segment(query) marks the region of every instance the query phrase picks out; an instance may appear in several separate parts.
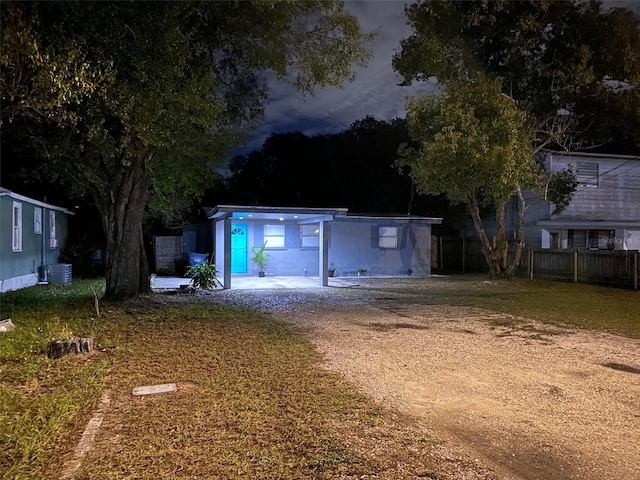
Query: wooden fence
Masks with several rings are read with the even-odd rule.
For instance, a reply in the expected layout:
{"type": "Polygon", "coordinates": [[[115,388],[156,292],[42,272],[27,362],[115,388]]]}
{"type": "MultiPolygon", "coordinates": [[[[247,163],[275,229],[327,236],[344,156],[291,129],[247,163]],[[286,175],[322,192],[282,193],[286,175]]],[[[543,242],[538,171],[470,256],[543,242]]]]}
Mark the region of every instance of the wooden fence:
{"type": "MultiPolygon", "coordinates": [[[[638,251],[604,250],[537,250],[529,249],[524,252],[516,271],[517,276],[525,278],[602,285],[623,288],[637,289],[640,272],[638,251]]],[[[459,237],[436,237],[432,246],[432,267],[435,272],[445,272],[450,271],[488,273],[488,269],[479,240],[459,237]]]]}

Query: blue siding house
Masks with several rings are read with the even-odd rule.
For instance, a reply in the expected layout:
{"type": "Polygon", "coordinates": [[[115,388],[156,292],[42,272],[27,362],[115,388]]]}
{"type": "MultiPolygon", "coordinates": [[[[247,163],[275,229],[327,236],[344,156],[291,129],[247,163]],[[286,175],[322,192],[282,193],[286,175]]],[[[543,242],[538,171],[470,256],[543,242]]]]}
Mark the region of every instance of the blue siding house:
{"type": "Polygon", "coordinates": [[[34,285],[40,281],[45,281],[49,266],[58,262],[58,257],[67,237],[69,216],[74,214],[66,209],[29,198],[0,187],[0,293],[34,285]]]}
{"type": "Polygon", "coordinates": [[[405,276],[409,274],[423,276],[431,274],[431,226],[442,222],[442,218],[434,218],[414,216],[399,216],[353,215],[343,208],[319,208],[235,206],[221,205],[209,210],[208,217],[212,223],[213,248],[216,264],[224,274],[224,288],[231,288],[233,277],[257,275],[257,267],[250,262],[252,248],[265,244],[270,259],[266,275],[287,276],[317,276],[321,286],[327,286],[330,269],[341,276],[353,276],[366,269],[367,275],[382,276],[405,276]]]}

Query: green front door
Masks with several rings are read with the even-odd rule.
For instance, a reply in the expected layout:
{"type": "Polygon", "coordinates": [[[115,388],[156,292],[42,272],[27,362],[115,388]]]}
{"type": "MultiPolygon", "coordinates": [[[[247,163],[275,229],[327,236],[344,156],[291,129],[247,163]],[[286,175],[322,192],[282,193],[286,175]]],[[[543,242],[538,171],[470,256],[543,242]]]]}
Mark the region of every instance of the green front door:
{"type": "Polygon", "coordinates": [[[247,239],[247,224],[239,224],[233,223],[231,229],[231,273],[247,273],[248,262],[247,239]]]}

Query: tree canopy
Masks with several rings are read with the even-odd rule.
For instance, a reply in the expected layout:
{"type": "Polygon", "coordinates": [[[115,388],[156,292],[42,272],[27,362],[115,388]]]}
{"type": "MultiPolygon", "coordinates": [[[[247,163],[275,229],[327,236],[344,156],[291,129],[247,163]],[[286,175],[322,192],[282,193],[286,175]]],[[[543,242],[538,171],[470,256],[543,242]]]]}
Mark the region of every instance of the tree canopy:
{"type": "Polygon", "coordinates": [[[538,142],[549,141],[550,128],[559,111],[575,119],[570,131],[554,132],[573,136],[573,144],[592,145],[608,142],[621,153],[632,153],[640,150],[640,31],[638,18],[630,11],[622,8],[604,9],[602,2],[531,0],[516,2],[506,0],[480,1],[423,0],[407,6],[405,12],[413,33],[401,42],[401,49],[393,58],[393,66],[401,75],[405,84],[435,76],[442,82],[472,79],[477,71],[503,78],[503,92],[517,100],[539,130],[538,142]],[[577,141],[577,133],[581,134],[582,143],[577,141]]]}
{"type": "Polygon", "coordinates": [[[419,193],[444,194],[453,202],[464,204],[468,209],[482,243],[482,248],[493,278],[512,275],[524,245],[524,230],[519,231],[519,246],[514,263],[508,264],[508,247],[505,229],[505,205],[514,194],[520,196],[522,212],[525,206],[520,189],[537,186],[539,179],[539,169],[532,155],[532,140],[525,113],[519,109],[513,99],[502,93],[500,80],[488,80],[479,75],[473,81],[449,83],[444,94],[409,99],[407,105],[407,122],[411,138],[417,142],[417,148],[404,146],[400,151],[400,164],[411,166],[411,176],[415,179],[419,193]],[[496,212],[496,244],[490,241],[482,224],[481,211],[482,207],[491,207],[496,212]]]}
{"type": "Polygon", "coordinates": [[[356,18],[347,13],[341,1],[267,1],[231,2],[62,2],[2,3],[2,46],[0,82],[2,89],[2,128],[7,130],[18,117],[56,126],[43,135],[40,126],[27,130],[29,141],[42,146],[41,151],[56,179],[91,195],[100,213],[107,241],[107,297],[128,297],[149,288],[142,235],[142,220],[147,204],[163,212],[176,205],[185,205],[211,183],[210,164],[224,159],[227,151],[242,139],[242,134],[259,119],[268,94],[269,75],[292,82],[300,91],[311,93],[315,86],[338,85],[353,78],[353,65],[364,65],[370,53],[366,45],[371,36],[361,32],[356,18]]]}

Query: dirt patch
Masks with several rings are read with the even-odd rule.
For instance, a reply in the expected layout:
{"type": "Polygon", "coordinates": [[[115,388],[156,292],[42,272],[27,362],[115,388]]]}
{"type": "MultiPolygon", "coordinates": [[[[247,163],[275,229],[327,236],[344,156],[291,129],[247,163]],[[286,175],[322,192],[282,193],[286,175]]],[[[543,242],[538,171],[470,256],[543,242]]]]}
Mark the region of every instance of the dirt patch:
{"type": "Polygon", "coordinates": [[[278,317],[299,327],[325,356],[327,368],[340,373],[381,404],[410,415],[425,433],[440,439],[447,454],[463,457],[478,465],[475,478],[563,480],[567,479],[640,478],[640,380],[635,365],[640,365],[640,341],[606,334],[551,326],[521,318],[465,307],[414,304],[397,301],[390,297],[379,297],[368,302],[353,300],[352,305],[338,304],[320,309],[298,305],[293,309],[274,312],[278,317]]]}

